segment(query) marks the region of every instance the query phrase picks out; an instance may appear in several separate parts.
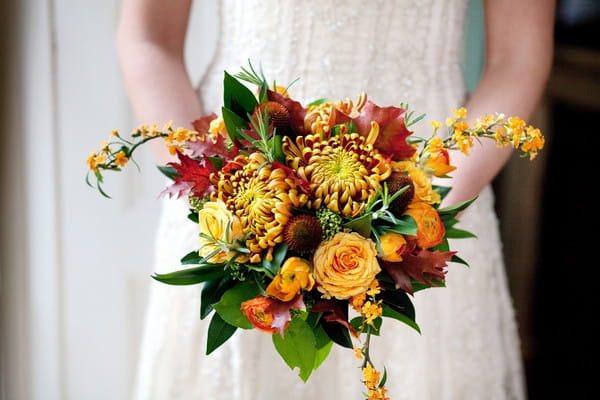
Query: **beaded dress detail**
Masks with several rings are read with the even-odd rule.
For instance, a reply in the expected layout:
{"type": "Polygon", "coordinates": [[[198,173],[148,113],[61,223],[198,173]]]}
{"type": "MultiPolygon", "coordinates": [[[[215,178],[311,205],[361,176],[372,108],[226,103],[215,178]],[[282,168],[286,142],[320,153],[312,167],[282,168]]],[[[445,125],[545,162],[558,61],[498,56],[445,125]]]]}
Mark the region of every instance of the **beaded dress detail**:
{"type": "MultiPolygon", "coordinates": [[[[219,2],[219,39],[209,67],[199,84],[198,91],[205,113],[219,112],[222,101],[223,70],[236,73],[251,60],[255,66],[262,65],[265,76],[284,86],[299,78],[289,89],[293,98],[304,103],[325,97],[331,100],[354,99],[364,90],[375,103],[384,106],[408,102],[413,111],[428,114],[415,130],[430,133],[429,120],[443,120],[452,109],[462,106],[466,94],[461,67],[466,0],[227,0],[219,2]]],[[[519,339],[505,275],[492,191],[488,186],[461,218],[460,227],[472,231],[479,238],[455,240],[451,245],[471,266],[449,263],[446,287],[417,292],[414,301],[421,334],[395,320],[385,319],[381,336],[372,338],[372,355],[378,369],[388,371],[387,387],[392,400],[520,400],[525,398],[519,339]]],[[[302,399],[363,400],[360,363],[352,350],[334,346],[328,359],[303,383],[295,371],[290,370],[274,349],[270,335],[259,331],[239,331],[217,351],[205,357],[206,333],[209,320],[199,320],[200,286],[178,287],[152,282],[134,394],[134,400],[251,400],[302,399]]],[[[181,255],[197,248],[198,227],[186,220],[187,206],[180,200],[163,200],[163,210],[157,235],[155,272],[169,272],[178,266],[181,255]]]]}

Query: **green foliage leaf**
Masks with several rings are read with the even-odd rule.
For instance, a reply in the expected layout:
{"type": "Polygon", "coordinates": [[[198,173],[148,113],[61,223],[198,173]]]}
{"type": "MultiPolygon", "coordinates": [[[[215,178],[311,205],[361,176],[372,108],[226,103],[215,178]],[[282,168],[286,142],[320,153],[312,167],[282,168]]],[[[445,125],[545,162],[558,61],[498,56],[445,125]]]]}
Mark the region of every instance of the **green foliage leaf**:
{"type": "Polygon", "coordinates": [[[410,318],[406,315],[397,311],[390,306],[383,304],[383,311],[382,316],[395,319],[409,326],[414,329],[419,333],[421,333],[420,328],[414,319],[410,318]]]}
{"type": "Polygon", "coordinates": [[[348,228],[358,233],[365,238],[369,238],[371,233],[372,213],[367,213],[362,216],[354,219],[344,224],[344,227],[348,228]]]}
{"type": "Polygon", "coordinates": [[[341,324],[334,322],[328,322],[321,319],[321,325],[329,338],[334,342],[340,346],[352,349],[353,345],[349,332],[347,328],[341,324]]]}
{"type": "Polygon", "coordinates": [[[214,313],[208,328],[208,333],[206,347],[206,355],[210,354],[224,343],[234,334],[237,329],[237,327],[229,324],[221,318],[218,313],[214,313]]]}
{"type": "Polygon", "coordinates": [[[212,305],[220,300],[223,293],[232,287],[235,283],[230,276],[225,276],[225,277],[204,282],[201,293],[200,304],[200,318],[205,319],[213,309],[212,305]]]}
{"type": "Polygon", "coordinates": [[[195,223],[199,223],[198,213],[196,210],[192,209],[190,209],[190,211],[187,217],[189,220],[195,223]]]}
{"type": "Polygon", "coordinates": [[[417,225],[416,221],[410,215],[405,215],[400,218],[398,218],[397,223],[390,227],[386,227],[385,231],[398,233],[405,235],[417,235],[417,225]]]}
{"type": "Polygon", "coordinates": [[[274,276],[279,270],[287,253],[288,247],[285,243],[282,243],[277,245],[274,249],[273,254],[273,261],[268,261],[264,256],[262,260],[262,265],[266,271],[270,272],[274,276]]]}
{"type": "Polygon", "coordinates": [[[184,265],[197,265],[201,263],[201,261],[204,257],[200,256],[198,252],[198,251],[195,250],[190,252],[180,259],[181,264],[184,265]]]}
{"type": "Polygon", "coordinates": [[[241,137],[240,130],[248,128],[248,122],[244,119],[240,117],[234,112],[228,108],[222,107],[222,117],[224,121],[225,126],[231,140],[233,141],[240,140],[242,136],[241,137]]]}
{"type": "Polygon", "coordinates": [[[446,229],[446,238],[453,238],[457,239],[468,238],[474,238],[478,237],[474,234],[468,231],[460,229],[454,228],[449,228],[451,229],[446,229]]]}
{"type": "Polygon", "coordinates": [[[224,107],[229,109],[242,118],[245,118],[248,113],[252,113],[258,104],[256,97],[247,87],[234,77],[225,71],[224,82],[224,107]]]}
{"type": "Polygon", "coordinates": [[[371,335],[379,336],[382,323],[382,318],[377,318],[373,320],[373,326],[368,326],[370,327],[363,326],[363,317],[357,316],[350,321],[350,325],[354,327],[358,332],[366,332],[365,328],[370,330],[371,335]]]}
{"type": "Polygon", "coordinates": [[[181,176],[174,167],[166,165],[164,166],[157,166],[157,167],[162,174],[168,178],[172,180],[175,180],[176,178],[181,176]]]}
{"type": "Polygon", "coordinates": [[[288,366],[292,369],[299,367],[299,375],[302,380],[306,382],[314,369],[316,357],[316,339],[312,329],[301,317],[294,317],[290,323],[283,336],[276,334],[272,335],[274,345],[276,349],[288,366]]]}
{"type": "Polygon", "coordinates": [[[383,304],[388,306],[402,314],[406,315],[409,318],[414,321],[415,319],[415,311],[414,306],[409,296],[405,292],[397,290],[383,290],[378,296],[379,299],[383,300],[383,304]]]}
{"type": "Polygon", "coordinates": [[[257,296],[260,292],[260,291],[256,284],[248,282],[241,282],[224,292],[220,300],[212,305],[216,312],[228,323],[237,327],[245,329],[253,329],[253,326],[241,310],[241,303],[257,296]]]}
{"type": "Polygon", "coordinates": [[[469,200],[452,205],[438,210],[438,212],[442,218],[449,215],[453,217],[457,215],[460,212],[464,210],[478,198],[476,195],[475,197],[469,200]]]}
{"type": "Polygon", "coordinates": [[[316,350],[315,361],[313,368],[315,370],[323,363],[328,356],[333,345],[333,343],[328,336],[321,325],[318,325],[312,329],[315,336],[317,352],[316,350]]]}
{"type": "Polygon", "coordinates": [[[172,285],[192,285],[219,278],[226,274],[221,264],[207,264],[196,267],[172,272],[164,274],[153,274],[152,278],[160,282],[172,285]]]}

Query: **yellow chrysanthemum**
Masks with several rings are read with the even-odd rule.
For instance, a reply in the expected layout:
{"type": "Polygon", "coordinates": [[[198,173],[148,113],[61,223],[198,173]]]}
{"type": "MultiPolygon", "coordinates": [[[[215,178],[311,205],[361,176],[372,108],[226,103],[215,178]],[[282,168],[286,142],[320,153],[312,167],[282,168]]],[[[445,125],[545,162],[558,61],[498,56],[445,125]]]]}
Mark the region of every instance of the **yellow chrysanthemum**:
{"type": "Polygon", "coordinates": [[[282,230],[292,215],[291,207],[300,208],[307,202],[307,196],[299,191],[294,181],[288,178],[288,173],[280,168],[274,168],[266,162],[265,157],[259,153],[254,153],[249,156],[239,156],[234,159],[231,168],[226,168],[211,176],[211,181],[216,187],[216,191],[212,196],[225,202],[227,208],[240,218],[244,233],[252,233],[246,241],[246,245],[251,252],[251,262],[259,262],[262,258],[262,253],[266,250],[268,259],[274,246],[283,241],[282,230]]]}
{"type": "Polygon", "coordinates": [[[311,198],[307,201],[307,206],[316,210],[324,206],[332,211],[340,213],[344,216],[355,216],[361,213],[380,187],[380,182],[386,179],[391,173],[391,164],[389,160],[375,149],[372,144],[366,144],[366,139],[356,133],[349,134],[341,132],[340,134],[326,139],[317,134],[297,137],[295,144],[289,137],[284,137],[283,148],[287,162],[296,172],[299,177],[310,183],[311,198]]]}

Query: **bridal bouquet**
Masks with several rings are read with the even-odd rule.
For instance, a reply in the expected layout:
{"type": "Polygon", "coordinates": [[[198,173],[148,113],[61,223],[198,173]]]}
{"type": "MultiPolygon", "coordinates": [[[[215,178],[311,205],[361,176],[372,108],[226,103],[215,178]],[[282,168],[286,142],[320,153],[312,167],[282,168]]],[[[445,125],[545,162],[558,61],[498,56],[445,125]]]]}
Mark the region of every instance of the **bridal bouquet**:
{"type": "Polygon", "coordinates": [[[180,258],[185,269],[175,268],[172,273],[152,275],[155,280],[172,285],[202,284],[200,318],[210,318],[206,348],[207,355],[225,343],[238,329],[257,329],[271,335],[274,347],[291,369],[297,368],[303,381],[326,359],[333,344],[353,349],[362,361],[363,380],[368,399],[386,399],[386,373],[377,369],[369,353],[370,336],[385,334],[383,320],[395,319],[419,331],[411,298],[415,291],[443,285],[448,261],[468,264],[449,248],[448,238],[470,238],[473,234],[455,227],[457,214],[469,206],[473,200],[442,209],[439,204],[451,188],[432,184],[432,177],[445,177],[456,168],[450,165],[448,149],[458,149],[466,154],[479,138],[493,139],[499,146],[512,145],[532,159],[545,143],[540,131],[516,117],[488,115],[467,124],[465,108],[457,109],[444,124],[434,121],[430,138],[415,137],[409,129],[424,117],[415,115],[406,104],[385,107],[372,103],[364,92],[356,99],[333,102],[325,99],[303,105],[288,94],[288,88],[268,84],[263,74],[251,65],[235,76],[225,72],[222,110],[194,121],[192,129],[140,125],[127,139],[117,131],[88,158],[88,183],[108,197],[102,186],[104,171],[118,171],[129,162],[139,146],[152,140],[162,140],[177,160],[158,168],[173,181],[161,195],[188,200],[190,219],[198,224],[197,246],[180,258]],[[253,92],[245,84],[256,86],[253,92]]]}

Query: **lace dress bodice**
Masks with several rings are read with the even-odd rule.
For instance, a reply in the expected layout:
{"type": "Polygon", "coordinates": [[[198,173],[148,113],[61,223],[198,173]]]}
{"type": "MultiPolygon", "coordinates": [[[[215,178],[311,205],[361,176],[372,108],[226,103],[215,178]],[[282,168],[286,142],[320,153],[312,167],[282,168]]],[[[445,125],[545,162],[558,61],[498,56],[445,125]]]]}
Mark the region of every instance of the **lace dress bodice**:
{"type": "MultiPolygon", "coordinates": [[[[222,101],[223,70],[236,74],[251,61],[256,68],[262,66],[266,78],[284,86],[299,78],[289,89],[292,97],[304,103],[321,98],[333,100],[354,99],[363,91],[378,105],[397,105],[402,102],[409,103],[411,109],[428,115],[415,130],[430,133],[429,119],[443,120],[452,109],[463,105],[465,90],[461,69],[463,29],[467,0],[226,0],[218,2],[219,34],[215,52],[197,90],[206,113],[219,112],[222,101]]],[[[392,400],[521,400],[525,398],[518,336],[505,276],[500,242],[491,189],[487,187],[462,218],[460,226],[477,234],[478,239],[463,239],[451,244],[470,265],[451,264],[447,277],[447,286],[416,293],[414,300],[421,334],[394,320],[386,320],[382,336],[372,339],[372,353],[379,369],[387,368],[389,393],[392,400]]],[[[346,400],[363,399],[359,363],[351,350],[335,347],[327,360],[305,383],[281,359],[274,349],[269,335],[258,331],[239,331],[223,346],[208,356],[204,355],[208,321],[198,320],[200,287],[175,287],[152,282],[134,397],[136,400],[195,399],[225,400],[306,399],[317,398],[346,400]]],[[[179,258],[196,247],[197,227],[186,219],[187,206],[179,201],[165,200],[157,236],[155,272],[171,271],[179,262],[179,258]]]]}

